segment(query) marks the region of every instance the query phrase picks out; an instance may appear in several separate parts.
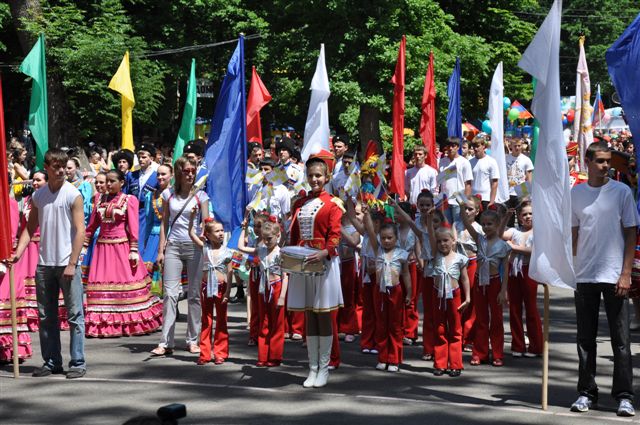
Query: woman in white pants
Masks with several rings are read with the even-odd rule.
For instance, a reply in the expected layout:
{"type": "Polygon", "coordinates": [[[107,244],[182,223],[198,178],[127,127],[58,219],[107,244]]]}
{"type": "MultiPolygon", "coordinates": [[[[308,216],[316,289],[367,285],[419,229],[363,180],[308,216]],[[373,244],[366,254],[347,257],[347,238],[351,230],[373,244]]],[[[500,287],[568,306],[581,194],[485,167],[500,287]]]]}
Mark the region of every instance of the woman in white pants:
{"type": "Polygon", "coordinates": [[[163,217],[161,226],[157,262],[163,269],[163,288],[164,296],[162,337],[158,347],[151,351],[153,355],[160,356],[173,353],[174,336],[178,298],[180,293],[182,272],[186,267],[188,279],[188,323],[186,339],[187,349],[192,353],[199,353],[198,338],[201,324],[200,283],[202,278],[201,253],[189,236],[189,222],[192,210],[199,209],[201,222],[209,216],[208,199],[207,193],[201,190],[193,191],[197,169],[197,163],[182,156],[175,162],[175,186],[163,191],[163,217]]]}

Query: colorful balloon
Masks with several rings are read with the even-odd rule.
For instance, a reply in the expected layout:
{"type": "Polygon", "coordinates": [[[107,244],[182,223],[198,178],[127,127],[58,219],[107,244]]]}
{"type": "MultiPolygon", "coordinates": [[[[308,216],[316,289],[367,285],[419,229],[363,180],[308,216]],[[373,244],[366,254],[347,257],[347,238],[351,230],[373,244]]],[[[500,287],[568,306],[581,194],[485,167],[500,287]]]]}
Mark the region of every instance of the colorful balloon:
{"type": "Polygon", "coordinates": [[[504,97],[503,100],[503,106],[505,111],[509,109],[511,106],[511,101],[508,97],[504,97]]]}
{"type": "Polygon", "coordinates": [[[490,121],[488,120],[486,120],[482,122],[482,131],[485,133],[490,135],[492,130],[491,127],[490,121]]]}
{"type": "Polygon", "coordinates": [[[562,120],[563,126],[567,126],[568,124],[568,120],[566,115],[563,115],[563,119],[562,120]]]}
{"type": "Polygon", "coordinates": [[[569,123],[573,123],[575,116],[575,111],[574,109],[570,109],[567,113],[566,116],[569,123]]]}
{"type": "Polygon", "coordinates": [[[521,112],[514,108],[513,108],[509,110],[508,115],[508,119],[511,123],[512,122],[518,119],[521,112]]]}

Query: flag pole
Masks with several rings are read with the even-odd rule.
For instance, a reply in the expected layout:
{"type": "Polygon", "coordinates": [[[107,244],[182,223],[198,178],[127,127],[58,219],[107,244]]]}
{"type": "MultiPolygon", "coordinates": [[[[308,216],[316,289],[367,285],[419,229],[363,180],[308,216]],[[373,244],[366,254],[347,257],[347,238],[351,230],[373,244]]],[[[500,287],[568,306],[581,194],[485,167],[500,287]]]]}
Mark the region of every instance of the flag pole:
{"type": "Polygon", "coordinates": [[[19,362],[18,341],[17,318],[16,295],[14,277],[14,268],[12,263],[8,265],[9,270],[10,296],[11,315],[12,337],[12,347],[13,369],[14,379],[19,378],[19,362]]]}
{"type": "Polygon", "coordinates": [[[548,373],[549,359],[548,355],[549,341],[549,286],[543,283],[544,293],[543,329],[543,360],[542,383],[542,410],[548,410],[548,373]]]}

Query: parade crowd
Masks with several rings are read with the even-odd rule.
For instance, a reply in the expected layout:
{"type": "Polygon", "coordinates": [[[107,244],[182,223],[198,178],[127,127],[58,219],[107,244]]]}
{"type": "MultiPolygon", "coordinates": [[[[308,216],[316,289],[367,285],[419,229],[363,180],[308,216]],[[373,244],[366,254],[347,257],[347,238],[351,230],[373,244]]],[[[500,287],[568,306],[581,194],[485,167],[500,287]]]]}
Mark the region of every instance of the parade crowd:
{"type": "MultiPolygon", "coordinates": [[[[433,362],[433,375],[458,377],[468,365],[502,367],[506,360],[503,312],[509,314],[511,358],[535,358],[542,355],[543,337],[537,295],[540,284],[528,276],[535,220],[530,194],[535,171],[527,138],[506,137],[506,176],[489,153],[491,137],[482,133],[468,140],[440,139],[434,167],[430,166],[428,149],[419,144],[407,158],[404,198],[390,192],[385,159],[374,141],[360,156],[345,136],[332,136],[331,151],[323,150],[301,161],[302,138],[293,135],[248,145],[247,189],[250,201],[241,230],[230,235],[216,219],[216,207],[203,188],[204,177],[216,178],[203,162],[206,145],[203,140],[190,141],[174,164],[170,153],[145,140],[134,151],[107,151],[93,144],[87,151],[89,166],[83,170],[76,152],[52,148],[46,153],[44,170],[33,170],[30,143],[14,138],[8,150],[11,187],[12,231],[15,238],[14,274],[17,289],[19,358],[32,357],[31,333],[38,331],[44,365],[32,374],[39,377],[64,373],[59,331],[71,332],[70,359],[66,378],[80,378],[87,372],[83,339],[135,336],[158,332],[158,344],[150,355],[169,356],[178,348],[199,354],[196,365],[222,364],[230,357],[227,312],[233,287],[236,301],[247,289],[248,344],[256,347],[256,367],[277,367],[286,360],[285,339],[306,343],[310,370],[303,387],[325,387],[331,370],[340,366],[340,344],[359,344],[361,352],[377,361],[362,360],[381,371],[398,372],[404,360],[403,346],[422,344],[422,360],[433,362]],[[179,302],[187,299],[187,335],[174,336],[179,302]],[[508,180],[510,198],[497,202],[498,183],[508,180]]],[[[639,277],[638,216],[632,188],[636,184],[630,133],[599,135],[584,153],[586,167],[579,169],[577,143],[569,142],[566,148],[572,188],[572,224],[574,232],[574,261],[578,285],[575,293],[579,368],[578,399],[570,409],[585,412],[596,405],[599,391],[595,381],[596,337],[600,300],[603,295],[614,353],[613,397],[619,402],[618,415],[634,415],[630,334],[640,323],[640,302],[629,308],[629,297],[640,297],[639,277]],[[631,160],[624,170],[612,160],[612,152],[626,153],[631,160]]],[[[12,344],[8,282],[9,273],[4,273],[0,287],[0,361],[11,361],[12,344]]]]}

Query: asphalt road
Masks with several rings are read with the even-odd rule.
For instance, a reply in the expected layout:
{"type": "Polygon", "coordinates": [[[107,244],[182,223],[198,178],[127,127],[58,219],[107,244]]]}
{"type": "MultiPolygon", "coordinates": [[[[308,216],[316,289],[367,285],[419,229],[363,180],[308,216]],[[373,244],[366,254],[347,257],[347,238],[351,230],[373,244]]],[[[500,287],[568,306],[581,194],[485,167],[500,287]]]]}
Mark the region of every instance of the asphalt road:
{"type": "MultiPolygon", "coordinates": [[[[87,374],[83,379],[67,380],[62,376],[31,378],[31,372],[41,364],[37,334],[33,336],[35,357],[21,365],[21,378],[14,380],[10,364],[0,369],[0,424],[119,424],[136,415],[153,415],[158,407],[171,403],[184,403],[187,407],[187,415],[180,424],[374,424],[404,423],[467,424],[503,423],[514,424],[602,424],[634,421],[615,416],[616,403],[609,395],[611,389],[612,355],[603,311],[600,318],[598,378],[601,393],[599,410],[583,414],[570,413],[568,407],[576,399],[577,359],[575,344],[575,317],[571,291],[552,289],[551,303],[549,409],[543,412],[540,407],[542,359],[505,357],[505,366],[499,369],[488,365],[468,366],[470,354],[465,352],[465,370],[460,378],[432,376],[432,363],[420,360],[421,346],[405,347],[405,363],[398,374],[375,371],[376,357],[359,353],[358,339],[354,344],[342,343],[342,366],[331,374],[329,385],[322,389],[303,389],[301,384],[306,376],[306,349],[296,342],[288,341],[285,347],[285,362],[281,367],[269,369],[255,368],[256,348],[246,346],[248,335],[244,319],[245,305],[232,305],[230,309],[230,360],[223,365],[196,366],[197,355],[179,349],[169,358],[151,358],[148,353],[158,342],[160,334],[116,339],[90,339],[86,340],[87,374]]],[[[638,391],[640,356],[640,333],[632,333],[636,387],[638,391]]],[[[182,315],[176,329],[177,341],[184,336],[186,303],[181,302],[182,315]]],[[[505,311],[506,351],[510,342],[508,316],[505,311]]],[[[63,332],[63,347],[68,347],[68,334],[63,332]]]]}

